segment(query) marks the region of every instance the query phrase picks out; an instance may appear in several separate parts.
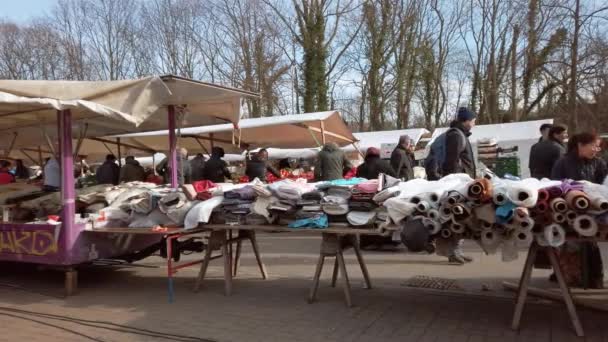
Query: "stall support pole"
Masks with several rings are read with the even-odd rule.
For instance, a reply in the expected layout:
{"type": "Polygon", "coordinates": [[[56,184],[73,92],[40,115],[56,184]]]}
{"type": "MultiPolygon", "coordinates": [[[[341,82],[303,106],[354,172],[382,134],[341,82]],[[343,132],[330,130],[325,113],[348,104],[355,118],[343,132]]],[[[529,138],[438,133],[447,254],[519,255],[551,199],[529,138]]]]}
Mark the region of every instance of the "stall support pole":
{"type": "Polygon", "coordinates": [[[39,167],[44,168],[44,161],[41,147],[39,145],[38,150],[39,167]]]}
{"type": "Polygon", "coordinates": [[[122,167],[122,161],[121,144],[121,140],[118,136],[118,138],[116,138],[117,148],[118,157],[117,155],[118,160],[118,163],[119,167],[122,167]]]}
{"type": "Polygon", "coordinates": [[[169,152],[170,156],[169,157],[171,173],[170,177],[171,187],[176,190],[178,184],[177,175],[177,163],[176,146],[175,123],[175,109],[173,105],[168,105],[168,121],[170,150],[169,152]]]}
{"type": "Polygon", "coordinates": [[[74,175],[74,169],[72,145],[72,122],[70,109],[62,111],[57,111],[59,135],[60,139],[61,167],[62,185],[61,193],[63,208],[62,222],[63,238],[65,242],[64,246],[68,246],[68,243],[74,228],[75,212],[75,198],[74,175]]]}

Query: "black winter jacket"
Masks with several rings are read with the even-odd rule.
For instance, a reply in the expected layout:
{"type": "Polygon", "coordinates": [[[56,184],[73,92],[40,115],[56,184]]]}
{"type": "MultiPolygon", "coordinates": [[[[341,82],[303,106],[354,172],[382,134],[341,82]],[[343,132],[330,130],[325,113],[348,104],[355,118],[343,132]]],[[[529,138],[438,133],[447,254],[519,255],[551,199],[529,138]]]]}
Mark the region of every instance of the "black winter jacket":
{"type": "Polygon", "coordinates": [[[212,155],[210,159],[205,162],[203,174],[205,180],[211,181],[215,183],[224,183],[226,178],[230,179],[231,177],[230,173],[227,167],[227,163],[223,160],[217,155],[212,155]]]}
{"type": "Polygon", "coordinates": [[[560,143],[552,139],[544,140],[533,145],[530,152],[529,161],[529,166],[531,177],[539,179],[551,177],[552,169],[555,164],[566,152],[565,147],[560,143]]]}
{"type": "Polygon", "coordinates": [[[254,156],[252,159],[247,161],[245,174],[246,174],[250,181],[252,181],[256,178],[263,182],[266,182],[266,173],[267,171],[273,174],[275,177],[280,178],[281,176],[278,170],[269,164],[267,160],[261,160],[254,156]]]}
{"type": "Polygon", "coordinates": [[[396,178],[396,174],[389,161],[380,159],[380,156],[372,156],[370,157],[366,157],[364,163],[360,165],[357,169],[356,177],[364,178],[369,179],[374,179],[378,178],[379,174],[382,173],[389,175],[396,178]]]}
{"type": "Polygon", "coordinates": [[[552,170],[551,179],[556,180],[572,179],[573,180],[584,180],[598,184],[602,184],[608,174],[608,168],[606,164],[602,159],[596,158],[590,160],[579,158],[576,153],[568,153],[556,162],[552,170]]]}
{"type": "Polygon", "coordinates": [[[399,145],[393,150],[391,155],[390,164],[396,175],[395,177],[402,179],[406,181],[414,179],[414,173],[413,171],[414,161],[410,153],[406,149],[399,145]]]}
{"type": "Polygon", "coordinates": [[[466,173],[472,178],[476,178],[476,172],[475,157],[470,142],[468,138],[471,134],[463,125],[461,122],[453,121],[449,127],[457,129],[453,130],[449,130],[446,134],[445,158],[442,169],[442,175],[444,176],[456,173],[466,173]],[[463,133],[466,138],[463,140],[463,133]]]}
{"type": "Polygon", "coordinates": [[[112,161],[105,161],[96,171],[96,179],[98,184],[110,184],[117,185],[119,182],[120,171],[120,167],[116,163],[112,161]]]}

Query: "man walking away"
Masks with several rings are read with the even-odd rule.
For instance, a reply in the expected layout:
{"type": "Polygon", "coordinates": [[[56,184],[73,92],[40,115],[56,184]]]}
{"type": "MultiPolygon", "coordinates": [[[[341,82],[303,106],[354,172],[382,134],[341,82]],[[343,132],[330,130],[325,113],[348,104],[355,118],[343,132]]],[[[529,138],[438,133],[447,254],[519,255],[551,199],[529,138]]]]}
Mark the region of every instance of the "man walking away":
{"type": "Polygon", "coordinates": [[[205,159],[203,155],[204,154],[199,153],[188,163],[190,163],[191,175],[191,182],[203,180],[204,179],[204,175],[205,159]]]}
{"type": "Polygon", "coordinates": [[[390,163],[393,169],[396,173],[397,177],[404,181],[408,181],[414,179],[414,173],[413,169],[414,163],[413,148],[414,148],[412,140],[408,135],[404,135],[400,137],[398,145],[396,147],[393,151],[391,155],[390,163]]]}
{"type": "Polygon", "coordinates": [[[203,173],[204,179],[216,183],[224,183],[226,178],[230,179],[231,177],[230,173],[228,169],[225,161],[221,159],[225,155],[223,148],[219,147],[213,147],[211,153],[212,153],[210,159],[206,161],[203,173]]]}
{"type": "Polygon", "coordinates": [[[442,176],[457,173],[466,173],[472,178],[476,178],[476,167],[474,154],[470,142],[468,138],[471,134],[471,130],[475,125],[476,115],[466,107],[459,108],[456,116],[456,120],[452,121],[450,128],[446,133],[445,144],[445,159],[442,168],[442,176]]]}
{"type": "Polygon", "coordinates": [[[352,168],[351,164],[346,157],[345,153],[334,143],[326,143],[318,154],[318,160],[314,172],[316,181],[326,181],[338,179],[343,179],[344,175],[352,168]]]}
{"type": "MultiPolygon", "coordinates": [[[[461,106],[458,110],[455,120],[451,123],[450,128],[446,133],[445,142],[445,160],[443,164],[442,171],[443,176],[456,173],[466,173],[472,178],[476,178],[476,166],[473,151],[470,142],[468,138],[471,134],[471,130],[475,125],[476,115],[467,108],[461,106]]],[[[463,264],[466,262],[473,262],[472,258],[463,254],[462,247],[463,240],[459,240],[450,252],[448,257],[450,262],[454,263],[463,264]]]]}
{"type": "Polygon", "coordinates": [[[553,167],[558,160],[566,153],[566,149],[564,143],[568,137],[567,127],[563,125],[554,125],[550,128],[548,138],[539,142],[532,146],[529,159],[529,166],[531,177],[539,179],[546,178],[550,178],[553,167]]]}
{"type": "Polygon", "coordinates": [[[125,163],[122,167],[120,171],[120,183],[127,182],[131,182],[138,181],[143,182],[145,179],[145,170],[136,159],[132,156],[127,156],[125,159],[125,163]]]}
{"type": "Polygon", "coordinates": [[[105,161],[96,171],[96,179],[98,184],[109,184],[118,185],[119,181],[120,171],[120,167],[116,163],[116,158],[113,154],[108,154],[105,161]]]}

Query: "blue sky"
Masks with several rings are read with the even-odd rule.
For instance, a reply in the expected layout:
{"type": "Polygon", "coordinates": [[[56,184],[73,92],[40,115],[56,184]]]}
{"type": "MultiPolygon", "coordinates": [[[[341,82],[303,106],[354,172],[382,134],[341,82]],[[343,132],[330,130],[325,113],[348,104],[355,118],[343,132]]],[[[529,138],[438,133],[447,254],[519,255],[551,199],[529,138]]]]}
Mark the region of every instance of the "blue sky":
{"type": "Polygon", "coordinates": [[[39,16],[50,11],[50,10],[57,1],[58,0],[4,0],[1,5],[0,14],[0,18],[8,19],[19,22],[23,22],[33,17],[39,16]]]}

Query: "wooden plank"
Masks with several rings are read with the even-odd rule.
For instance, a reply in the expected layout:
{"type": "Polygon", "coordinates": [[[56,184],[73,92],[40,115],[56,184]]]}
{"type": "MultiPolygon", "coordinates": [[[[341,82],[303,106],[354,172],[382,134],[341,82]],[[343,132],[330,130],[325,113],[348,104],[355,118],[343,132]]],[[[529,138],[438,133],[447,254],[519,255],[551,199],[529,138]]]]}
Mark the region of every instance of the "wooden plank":
{"type": "MultiPolygon", "coordinates": [[[[564,301],[560,291],[556,289],[542,289],[534,287],[529,287],[527,292],[531,295],[542,298],[558,301],[564,301]]],[[[603,311],[608,311],[608,303],[602,303],[596,300],[574,296],[573,299],[574,303],[582,307],[603,311]]],[[[511,291],[518,291],[518,285],[510,282],[503,282],[502,284],[505,289],[511,291]]]]}
{"type": "Polygon", "coordinates": [[[202,229],[217,230],[228,230],[232,229],[277,232],[301,232],[321,234],[326,233],[332,234],[353,235],[382,235],[382,232],[376,229],[361,229],[353,228],[331,227],[322,229],[314,228],[299,228],[295,229],[284,226],[270,225],[232,225],[210,224],[208,225],[201,226],[202,229]]]}

